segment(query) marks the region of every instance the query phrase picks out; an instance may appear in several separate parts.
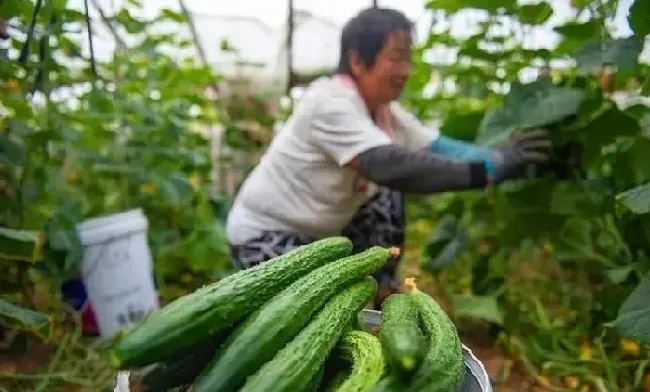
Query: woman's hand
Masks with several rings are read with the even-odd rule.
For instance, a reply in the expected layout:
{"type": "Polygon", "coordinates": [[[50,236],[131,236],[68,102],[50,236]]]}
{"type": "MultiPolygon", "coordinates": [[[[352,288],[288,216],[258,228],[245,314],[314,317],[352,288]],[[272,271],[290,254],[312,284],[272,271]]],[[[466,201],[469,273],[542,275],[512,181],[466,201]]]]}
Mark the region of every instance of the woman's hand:
{"type": "Polygon", "coordinates": [[[493,171],[492,175],[495,177],[490,180],[497,182],[507,179],[517,178],[523,170],[526,165],[544,163],[549,160],[552,144],[549,138],[546,130],[537,130],[515,133],[512,138],[500,146],[494,149],[490,157],[490,161],[493,171]]]}

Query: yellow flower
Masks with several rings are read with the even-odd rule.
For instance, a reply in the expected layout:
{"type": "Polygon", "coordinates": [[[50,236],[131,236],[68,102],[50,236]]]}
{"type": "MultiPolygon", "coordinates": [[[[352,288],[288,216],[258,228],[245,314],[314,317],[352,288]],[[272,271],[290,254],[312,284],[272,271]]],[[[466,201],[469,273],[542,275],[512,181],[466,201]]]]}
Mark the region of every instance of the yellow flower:
{"type": "Polygon", "coordinates": [[[579,379],[577,377],[573,376],[567,376],[563,377],[563,383],[567,388],[574,389],[578,389],[580,385],[579,379]]]}
{"type": "Polygon", "coordinates": [[[198,173],[195,172],[191,174],[190,175],[188,179],[191,184],[195,190],[198,190],[200,187],[202,183],[201,175],[198,173]]]}
{"type": "Polygon", "coordinates": [[[68,182],[71,183],[76,183],[79,178],[79,177],[78,173],[74,170],[70,170],[67,175],[66,177],[68,182]]]}
{"type": "Polygon", "coordinates": [[[144,183],[146,184],[141,184],[140,188],[140,192],[144,194],[150,194],[154,193],[156,189],[156,185],[152,183],[144,183]]]}
{"type": "Polygon", "coordinates": [[[621,338],[619,342],[619,349],[626,355],[634,357],[638,357],[640,354],[641,348],[639,343],[631,339],[621,338]]]}
{"type": "Polygon", "coordinates": [[[584,342],[580,344],[579,351],[579,358],[582,360],[591,360],[593,357],[593,348],[590,343],[586,342],[584,342]]]}
{"type": "Polygon", "coordinates": [[[16,92],[19,88],[19,84],[17,80],[13,79],[10,79],[6,81],[5,86],[6,91],[11,92],[9,93],[16,92]]]}
{"type": "Polygon", "coordinates": [[[548,242],[547,242],[543,245],[543,249],[546,253],[551,254],[554,252],[554,247],[552,243],[548,242]]]}

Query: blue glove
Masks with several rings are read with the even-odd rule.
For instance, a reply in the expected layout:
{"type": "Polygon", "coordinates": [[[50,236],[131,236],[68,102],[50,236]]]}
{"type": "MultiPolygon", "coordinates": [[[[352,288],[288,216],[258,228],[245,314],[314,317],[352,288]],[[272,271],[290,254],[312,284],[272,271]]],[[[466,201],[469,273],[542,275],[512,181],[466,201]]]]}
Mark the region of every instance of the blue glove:
{"type": "Polygon", "coordinates": [[[431,147],[431,151],[434,153],[439,154],[456,161],[465,162],[477,162],[490,160],[491,150],[487,148],[474,145],[470,143],[454,139],[441,135],[438,139],[432,142],[431,147]]]}
{"type": "Polygon", "coordinates": [[[540,163],[548,161],[551,144],[544,130],[536,130],[531,132],[516,135],[506,143],[493,149],[477,146],[470,143],[441,136],[431,144],[431,151],[456,161],[465,162],[484,162],[487,174],[491,182],[497,182],[509,178],[514,178],[521,167],[531,163],[540,163]]]}

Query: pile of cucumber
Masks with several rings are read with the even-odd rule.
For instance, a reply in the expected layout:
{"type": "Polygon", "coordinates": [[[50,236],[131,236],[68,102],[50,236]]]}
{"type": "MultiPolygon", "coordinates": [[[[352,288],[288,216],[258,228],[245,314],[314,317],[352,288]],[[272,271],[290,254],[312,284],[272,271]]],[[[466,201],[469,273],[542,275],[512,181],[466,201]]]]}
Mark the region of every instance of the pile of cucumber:
{"type": "Polygon", "coordinates": [[[371,276],[381,268],[396,249],[374,247],[352,255],[352,243],[345,237],[331,237],[300,247],[253,268],[241,271],[178,299],[151,314],[133,329],[121,332],[114,340],[111,353],[115,368],[136,370],[144,390],[152,392],[190,390],[194,392],[304,392],[458,391],[464,378],[463,351],[456,329],[445,313],[432,298],[418,290],[413,281],[407,279],[407,293],[390,295],[383,303],[381,328],[378,337],[359,326],[358,314],[376,296],[377,284],[371,276]]]}

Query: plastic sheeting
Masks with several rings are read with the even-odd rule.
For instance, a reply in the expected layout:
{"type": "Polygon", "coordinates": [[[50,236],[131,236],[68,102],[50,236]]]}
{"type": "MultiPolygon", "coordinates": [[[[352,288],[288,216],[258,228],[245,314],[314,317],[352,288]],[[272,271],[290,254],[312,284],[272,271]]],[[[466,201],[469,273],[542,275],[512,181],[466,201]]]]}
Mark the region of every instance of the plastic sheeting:
{"type": "MultiPolygon", "coordinates": [[[[193,15],[200,40],[207,53],[208,60],[216,71],[230,77],[242,76],[252,79],[258,89],[284,89],[287,77],[286,22],[288,0],[185,0],[193,15]],[[220,50],[221,40],[227,40],[236,49],[233,53],[220,50]]],[[[294,31],[293,60],[294,70],[301,75],[334,68],[338,60],[340,31],[343,24],[359,10],[370,6],[371,0],[294,0],[296,23],[294,31]]],[[[558,44],[560,37],[552,28],[571,18],[573,12],[568,2],[553,1],[554,14],[546,25],[531,27],[522,39],[524,47],[532,49],[541,48],[551,49],[558,44]]],[[[424,11],[426,0],[379,0],[380,5],[399,9],[416,22],[419,40],[424,39],[430,27],[430,14],[424,11]]],[[[98,58],[108,58],[114,50],[114,39],[100,21],[96,10],[91,5],[91,16],[95,21],[95,50],[98,58]]],[[[483,17],[481,11],[464,11],[453,19],[450,26],[452,34],[459,36],[472,35],[483,17]]],[[[179,11],[178,0],[141,0],[144,9],[139,10],[129,7],[134,15],[155,17],[164,7],[179,11]]],[[[631,32],[626,20],[627,10],[633,0],[620,0],[614,26],[615,36],[628,36],[631,32]]],[[[448,49],[428,52],[427,60],[433,62],[452,63],[456,61],[456,51],[448,49]]],[[[129,0],[90,0],[90,4],[97,3],[109,14],[129,0]]],[[[170,32],[186,38],[191,38],[188,27],[178,28],[177,24],[160,26],[161,32],[170,32]]],[[[180,57],[197,55],[194,48],[181,49],[169,47],[169,54],[180,57]]],[[[83,0],[68,0],[69,6],[83,10],[83,0]]],[[[650,60],[650,45],[646,45],[642,59],[650,60]]],[[[80,34],[83,50],[88,51],[87,41],[80,34]]],[[[520,3],[529,3],[534,0],[521,0],[520,3]]]]}

